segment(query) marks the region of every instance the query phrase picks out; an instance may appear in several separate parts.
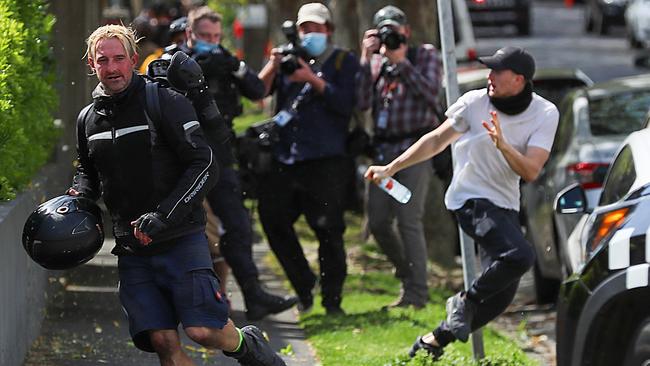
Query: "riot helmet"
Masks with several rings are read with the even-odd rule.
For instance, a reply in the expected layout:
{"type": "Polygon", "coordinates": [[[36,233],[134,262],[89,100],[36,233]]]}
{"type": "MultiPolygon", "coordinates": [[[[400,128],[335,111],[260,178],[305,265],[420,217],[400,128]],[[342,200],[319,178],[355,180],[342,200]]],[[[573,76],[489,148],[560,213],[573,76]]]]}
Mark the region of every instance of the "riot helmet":
{"type": "Polygon", "coordinates": [[[22,239],[25,250],[34,261],[46,269],[69,269],[87,262],[95,256],[103,244],[104,234],[101,210],[95,202],[87,198],[77,196],[63,195],[52,199],[40,205],[28,218],[24,226],[22,239]]]}

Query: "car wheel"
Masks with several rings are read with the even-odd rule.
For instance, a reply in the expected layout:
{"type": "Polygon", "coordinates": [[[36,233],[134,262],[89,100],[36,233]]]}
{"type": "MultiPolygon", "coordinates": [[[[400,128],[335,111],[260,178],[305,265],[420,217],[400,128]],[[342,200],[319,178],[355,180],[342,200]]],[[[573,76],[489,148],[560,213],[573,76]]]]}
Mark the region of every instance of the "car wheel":
{"type": "Polygon", "coordinates": [[[593,17],[591,9],[589,5],[588,4],[585,8],[585,32],[589,32],[593,31],[594,26],[593,17]]]}
{"type": "Polygon", "coordinates": [[[637,49],[642,47],[642,46],[641,42],[637,40],[632,29],[628,27],[627,30],[627,36],[629,43],[631,47],[637,49]]]}
{"type": "Polygon", "coordinates": [[[624,294],[611,298],[607,305],[600,309],[597,317],[592,320],[584,348],[580,365],[601,366],[621,365],[626,366],[635,366],[648,365],[643,362],[650,360],[650,311],[645,300],[650,296],[650,291],[646,286],[628,291],[624,294]]]}
{"type": "Polygon", "coordinates": [[[630,341],[623,366],[650,366],[650,318],[647,318],[641,322],[630,341]]]}
{"type": "Polygon", "coordinates": [[[536,262],[534,266],[533,271],[535,285],[535,289],[536,299],[538,304],[545,304],[556,303],[561,283],[559,280],[546,278],[542,276],[538,263],[536,262]]]}
{"type": "Polygon", "coordinates": [[[608,29],[609,25],[607,20],[603,13],[599,10],[595,15],[593,22],[593,32],[599,35],[605,35],[608,33],[608,29]]]}

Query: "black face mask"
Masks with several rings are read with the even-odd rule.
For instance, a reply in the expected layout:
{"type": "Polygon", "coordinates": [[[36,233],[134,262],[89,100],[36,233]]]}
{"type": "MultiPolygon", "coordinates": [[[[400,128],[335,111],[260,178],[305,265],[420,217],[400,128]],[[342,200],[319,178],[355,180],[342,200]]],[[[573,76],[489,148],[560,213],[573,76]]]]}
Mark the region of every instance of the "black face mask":
{"type": "Polygon", "coordinates": [[[500,98],[490,97],[490,100],[497,110],[508,115],[515,115],[521,113],[528,108],[532,100],[532,82],[528,81],[525,85],[524,89],[518,94],[510,97],[500,98]]]}

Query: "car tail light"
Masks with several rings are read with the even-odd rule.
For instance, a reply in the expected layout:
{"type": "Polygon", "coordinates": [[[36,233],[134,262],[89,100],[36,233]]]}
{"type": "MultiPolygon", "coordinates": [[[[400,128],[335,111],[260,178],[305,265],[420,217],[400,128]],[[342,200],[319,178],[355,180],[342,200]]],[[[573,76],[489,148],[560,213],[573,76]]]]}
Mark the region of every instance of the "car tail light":
{"type": "Polygon", "coordinates": [[[602,240],[608,236],[612,232],[620,227],[623,223],[629,211],[628,207],[604,213],[599,216],[592,227],[592,240],[589,246],[590,252],[592,252],[600,245],[602,240]]]}
{"type": "Polygon", "coordinates": [[[467,51],[467,57],[469,61],[472,61],[477,59],[477,54],[476,49],[472,48],[469,48],[467,51]]]}
{"type": "Polygon", "coordinates": [[[486,0],[473,0],[473,2],[478,4],[482,4],[486,2],[486,0]]]}
{"type": "Polygon", "coordinates": [[[605,163],[597,163],[579,162],[568,166],[567,169],[568,173],[574,176],[583,189],[590,189],[602,187],[609,164],[605,163]]]}

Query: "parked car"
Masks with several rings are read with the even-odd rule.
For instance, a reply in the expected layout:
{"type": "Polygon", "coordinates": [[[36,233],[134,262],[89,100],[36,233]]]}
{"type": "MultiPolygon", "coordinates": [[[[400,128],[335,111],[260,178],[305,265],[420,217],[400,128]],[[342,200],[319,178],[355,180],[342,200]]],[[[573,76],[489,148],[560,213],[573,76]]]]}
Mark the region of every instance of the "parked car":
{"type": "MultiPolygon", "coordinates": [[[[533,78],[534,88],[535,92],[553,103],[558,105],[566,94],[571,90],[579,87],[590,86],[594,83],[586,74],[579,69],[571,68],[538,68],[533,78]]],[[[480,68],[459,70],[457,77],[459,89],[461,95],[470,90],[485,88],[487,84],[487,78],[490,70],[482,66],[480,68]]]]}
{"type": "Polygon", "coordinates": [[[478,26],[499,26],[512,24],[516,26],[519,35],[530,35],[531,31],[531,6],[532,0],[466,0],[469,10],[473,25],[478,26]]]}
{"type": "Polygon", "coordinates": [[[650,129],[646,129],[631,134],[623,143],[608,172],[600,199],[596,208],[591,211],[586,203],[586,194],[580,185],[574,184],[558,195],[554,207],[560,215],[571,216],[588,213],[584,226],[576,229],[579,233],[581,249],[578,260],[579,269],[562,284],[557,304],[557,366],[608,366],[612,365],[637,366],[650,364],[650,249],[648,239],[650,232],[650,146],[650,129]]]}
{"type": "Polygon", "coordinates": [[[538,301],[542,303],[555,301],[560,282],[576,269],[569,258],[568,238],[580,219],[575,215],[555,215],[553,208],[553,199],[563,188],[573,183],[579,183],[585,191],[587,206],[593,209],[598,201],[607,169],[621,143],[630,133],[643,128],[650,101],[650,73],[631,77],[621,78],[579,89],[568,94],[560,105],[560,120],[549,159],[535,182],[522,185],[522,205],[521,209],[522,225],[527,228],[526,234],[535,248],[537,260],[534,270],[538,301]]]}
{"type": "Polygon", "coordinates": [[[585,9],[584,13],[585,19],[585,30],[588,32],[593,32],[600,35],[607,34],[611,25],[623,25],[625,21],[624,13],[628,0],[587,0],[585,3],[585,9]]]}
{"type": "Polygon", "coordinates": [[[454,30],[455,48],[455,53],[456,57],[459,62],[467,62],[476,60],[477,56],[475,36],[470,17],[467,5],[464,0],[454,0],[452,3],[452,9],[454,30]]]}
{"type": "Polygon", "coordinates": [[[624,14],[626,28],[626,32],[630,45],[634,48],[640,48],[648,44],[650,40],[650,0],[630,0],[624,14]]]}

